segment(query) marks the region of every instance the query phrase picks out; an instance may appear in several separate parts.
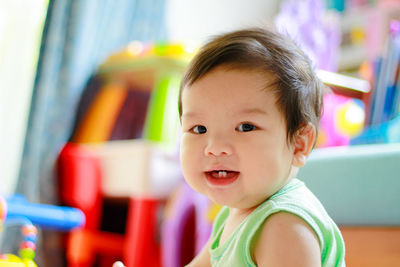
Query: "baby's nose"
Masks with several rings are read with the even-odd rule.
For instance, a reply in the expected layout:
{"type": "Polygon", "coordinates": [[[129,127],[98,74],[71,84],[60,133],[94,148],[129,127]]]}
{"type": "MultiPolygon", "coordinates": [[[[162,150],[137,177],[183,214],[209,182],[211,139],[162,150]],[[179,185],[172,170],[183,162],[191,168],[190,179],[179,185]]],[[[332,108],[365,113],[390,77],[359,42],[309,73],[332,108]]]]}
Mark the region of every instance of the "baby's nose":
{"type": "Polygon", "coordinates": [[[220,137],[209,138],[207,145],[205,149],[205,155],[208,156],[227,156],[232,155],[233,151],[233,146],[231,142],[226,138],[220,137]]]}

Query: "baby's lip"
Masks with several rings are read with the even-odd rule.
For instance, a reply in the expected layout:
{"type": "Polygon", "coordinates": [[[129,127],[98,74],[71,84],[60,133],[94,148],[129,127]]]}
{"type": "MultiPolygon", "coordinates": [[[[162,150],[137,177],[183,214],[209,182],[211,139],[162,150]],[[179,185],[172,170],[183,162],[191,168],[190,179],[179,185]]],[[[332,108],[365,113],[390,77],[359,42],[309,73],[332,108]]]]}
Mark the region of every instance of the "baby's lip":
{"type": "Polygon", "coordinates": [[[239,172],[234,170],[233,170],[229,168],[217,168],[213,169],[210,169],[204,172],[210,173],[208,172],[216,172],[220,171],[231,172],[239,172]]]}
{"type": "Polygon", "coordinates": [[[205,172],[205,178],[207,182],[208,185],[212,187],[225,187],[233,184],[239,179],[240,173],[241,172],[233,171],[219,170],[217,171],[213,170],[215,171],[205,172]]]}
{"type": "Polygon", "coordinates": [[[234,172],[239,172],[237,171],[232,168],[227,167],[222,165],[217,165],[219,166],[213,166],[210,168],[208,168],[205,172],[221,171],[234,172]]]}

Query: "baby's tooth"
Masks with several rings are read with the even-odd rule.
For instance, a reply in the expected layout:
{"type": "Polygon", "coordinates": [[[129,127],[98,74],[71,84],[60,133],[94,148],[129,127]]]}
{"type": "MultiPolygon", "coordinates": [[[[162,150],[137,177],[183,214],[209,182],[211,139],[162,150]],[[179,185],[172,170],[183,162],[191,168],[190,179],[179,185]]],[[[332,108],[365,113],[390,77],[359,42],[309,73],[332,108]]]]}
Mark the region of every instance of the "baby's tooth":
{"type": "Polygon", "coordinates": [[[219,177],[226,177],[227,174],[226,171],[219,171],[218,175],[219,173],[219,177]]]}

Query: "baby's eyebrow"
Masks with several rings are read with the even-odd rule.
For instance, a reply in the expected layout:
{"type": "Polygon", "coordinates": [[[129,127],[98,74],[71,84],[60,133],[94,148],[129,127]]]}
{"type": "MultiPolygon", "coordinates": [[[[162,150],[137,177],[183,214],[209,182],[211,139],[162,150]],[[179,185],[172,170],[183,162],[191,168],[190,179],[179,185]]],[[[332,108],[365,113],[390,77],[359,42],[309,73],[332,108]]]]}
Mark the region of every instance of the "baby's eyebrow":
{"type": "Polygon", "coordinates": [[[199,117],[199,114],[195,112],[184,112],[181,117],[184,118],[190,119],[191,118],[199,117]]]}
{"type": "Polygon", "coordinates": [[[240,114],[252,114],[265,115],[269,114],[264,110],[259,108],[246,108],[241,110],[237,113],[240,114]]]}
{"type": "MultiPolygon", "coordinates": [[[[243,109],[242,109],[237,112],[235,112],[235,114],[242,115],[253,115],[251,114],[260,115],[268,115],[267,111],[264,110],[260,108],[245,108],[243,109]]],[[[184,112],[181,117],[182,118],[189,119],[202,117],[200,116],[202,115],[196,112],[188,111],[190,112],[184,112]]]]}

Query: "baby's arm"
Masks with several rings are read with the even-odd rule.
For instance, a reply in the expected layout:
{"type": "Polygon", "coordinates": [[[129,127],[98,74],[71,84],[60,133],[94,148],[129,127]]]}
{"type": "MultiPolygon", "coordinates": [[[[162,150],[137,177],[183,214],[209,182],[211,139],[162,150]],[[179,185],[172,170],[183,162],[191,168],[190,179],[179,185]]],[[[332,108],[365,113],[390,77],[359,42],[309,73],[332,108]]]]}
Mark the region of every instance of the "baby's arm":
{"type": "Polygon", "coordinates": [[[301,266],[314,267],[321,266],[321,255],[319,241],[315,233],[308,224],[298,217],[289,213],[281,212],[271,216],[265,223],[256,243],[253,252],[253,258],[258,267],[267,266],[280,266],[278,267],[292,266],[303,267],[301,266]]]}
{"type": "Polygon", "coordinates": [[[211,267],[211,263],[209,251],[210,246],[211,242],[211,238],[210,238],[197,256],[187,265],[184,267],[211,267]]]}

